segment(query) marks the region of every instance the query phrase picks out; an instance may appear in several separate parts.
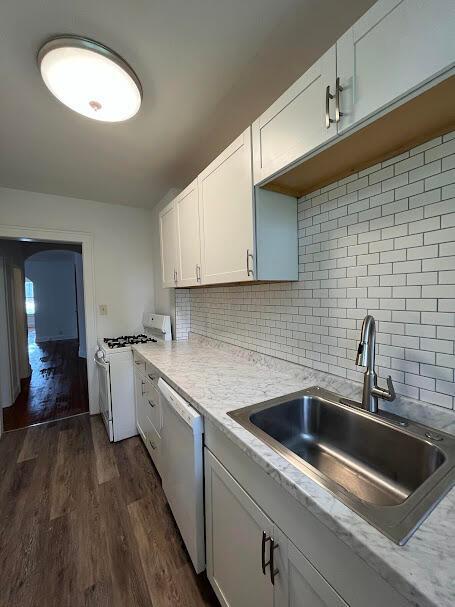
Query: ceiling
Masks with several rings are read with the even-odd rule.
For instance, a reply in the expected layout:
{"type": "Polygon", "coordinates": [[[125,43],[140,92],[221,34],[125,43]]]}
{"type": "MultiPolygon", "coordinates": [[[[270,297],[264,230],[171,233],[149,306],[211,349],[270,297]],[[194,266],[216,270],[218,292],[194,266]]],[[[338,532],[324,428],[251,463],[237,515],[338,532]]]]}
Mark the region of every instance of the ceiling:
{"type": "Polygon", "coordinates": [[[0,186],[150,208],[172,187],[183,187],[297,78],[362,14],[373,4],[373,0],[194,0],[0,0],[0,186]],[[41,80],[35,59],[38,48],[48,37],[63,33],[77,34],[93,38],[112,48],[131,64],[142,82],[144,95],[142,107],[134,118],[124,123],[108,124],[87,119],[69,110],[52,97],[41,80]]]}

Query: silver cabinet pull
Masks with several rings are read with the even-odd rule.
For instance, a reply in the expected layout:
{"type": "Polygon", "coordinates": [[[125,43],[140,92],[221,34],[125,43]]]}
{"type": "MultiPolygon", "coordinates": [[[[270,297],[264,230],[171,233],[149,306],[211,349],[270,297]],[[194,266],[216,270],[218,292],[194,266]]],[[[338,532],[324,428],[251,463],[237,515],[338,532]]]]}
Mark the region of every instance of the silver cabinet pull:
{"type": "Polygon", "coordinates": [[[335,106],[336,104],[335,111],[335,121],[337,124],[340,120],[340,117],[344,115],[340,110],[340,94],[343,90],[343,88],[340,84],[340,79],[338,76],[336,79],[335,106]]]}
{"type": "Polygon", "coordinates": [[[262,532],[261,553],[261,561],[262,571],[263,575],[266,575],[266,568],[270,563],[270,558],[267,562],[266,559],[265,555],[266,543],[273,540],[272,539],[272,538],[264,531],[262,532]]]}
{"type": "Polygon", "coordinates": [[[247,274],[249,276],[253,276],[254,274],[254,270],[250,268],[250,258],[253,262],[254,260],[253,254],[249,251],[251,250],[247,249],[246,254],[247,274]]]}
{"type": "Polygon", "coordinates": [[[325,124],[327,129],[331,128],[330,127],[330,124],[334,122],[334,120],[330,118],[330,111],[329,104],[330,100],[334,98],[334,97],[330,92],[330,86],[329,84],[326,88],[325,107],[325,124]]]}
{"type": "Polygon", "coordinates": [[[137,365],[143,364],[142,363],[142,361],[140,361],[136,360],[135,363],[137,365]]]}
{"type": "Polygon", "coordinates": [[[177,276],[178,278],[177,272],[178,271],[174,269],[174,282],[177,282],[177,276]]]}
{"type": "Polygon", "coordinates": [[[279,544],[275,542],[273,538],[270,538],[270,562],[269,560],[270,566],[270,580],[273,586],[275,583],[275,578],[279,573],[279,569],[275,568],[274,561],[274,552],[279,546],[279,544]]]}
{"type": "Polygon", "coordinates": [[[148,400],[150,406],[153,408],[155,407],[155,403],[152,402],[154,401],[148,400]]]}
{"type": "Polygon", "coordinates": [[[142,379],[141,382],[141,390],[142,396],[146,393],[146,389],[144,392],[144,387],[145,383],[142,379]]]}
{"type": "Polygon", "coordinates": [[[154,449],[155,451],[156,447],[153,442],[149,439],[149,443],[153,451],[154,449]]]}
{"type": "Polygon", "coordinates": [[[196,264],[196,278],[197,282],[200,282],[201,280],[201,269],[199,264],[196,264]]]}
{"type": "Polygon", "coordinates": [[[148,374],[148,376],[153,382],[155,378],[154,377],[152,374],[148,374]]]}

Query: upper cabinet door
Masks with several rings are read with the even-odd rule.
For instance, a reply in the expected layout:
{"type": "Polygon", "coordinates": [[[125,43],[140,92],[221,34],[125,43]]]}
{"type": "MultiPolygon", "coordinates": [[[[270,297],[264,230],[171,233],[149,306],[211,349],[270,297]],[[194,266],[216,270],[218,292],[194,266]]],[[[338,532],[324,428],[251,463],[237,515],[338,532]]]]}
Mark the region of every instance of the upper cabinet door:
{"type": "Polygon", "coordinates": [[[304,156],[333,137],[337,134],[336,124],[327,119],[334,120],[334,100],[328,95],[334,95],[336,75],[336,51],[334,45],[260,117],[253,124],[253,151],[254,183],[258,184],[304,156]]]}
{"type": "Polygon", "coordinates": [[[341,132],[378,111],[449,68],[455,60],[455,0],[380,0],[337,41],[337,71],[342,89],[340,96],[340,109],[343,113],[337,129],[341,132]]]}
{"type": "Polygon", "coordinates": [[[176,286],[178,275],[178,248],[177,225],[177,217],[175,201],[173,201],[163,208],[159,215],[160,231],[161,256],[162,276],[163,287],[172,287],[176,286]]]}
{"type": "Polygon", "coordinates": [[[200,284],[201,276],[200,247],[200,227],[198,203],[198,184],[196,179],[178,196],[174,200],[176,206],[177,220],[178,250],[179,259],[178,262],[178,286],[184,287],[200,284]]]}
{"type": "Polygon", "coordinates": [[[239,137],[214,161],[198,176],[200,220],[201,224],[201,241],[202,283],[209,284],[254,280],[254,230],[253,226],[254,196],[252,180],[251,151],[251,129],[249,128],[239,137]]]}

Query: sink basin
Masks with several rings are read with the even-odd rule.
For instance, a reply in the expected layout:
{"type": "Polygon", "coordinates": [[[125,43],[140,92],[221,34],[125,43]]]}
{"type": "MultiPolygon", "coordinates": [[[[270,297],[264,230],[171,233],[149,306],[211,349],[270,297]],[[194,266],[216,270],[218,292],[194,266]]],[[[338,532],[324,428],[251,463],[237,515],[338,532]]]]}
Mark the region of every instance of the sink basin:
{"type": "Polygon", "coordinates": [[[455,437],[387,413],[371,414],[343,400],[340,396],[316,387],[292,395],[231,412],[230,416],[274,449],[311,478],[331,491],[334,495],[396,543],[403,544],[455,482],[455,437]]]}

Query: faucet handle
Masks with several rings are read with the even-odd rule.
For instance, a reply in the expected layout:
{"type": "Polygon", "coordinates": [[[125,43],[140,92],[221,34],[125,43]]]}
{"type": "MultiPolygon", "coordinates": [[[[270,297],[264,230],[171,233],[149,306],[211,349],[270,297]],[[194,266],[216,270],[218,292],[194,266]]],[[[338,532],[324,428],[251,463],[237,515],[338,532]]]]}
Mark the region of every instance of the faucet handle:
{"type": "Polygon", "coordinates": [[[388,388],[389,396],[386,400],[391,401],[395,400],[396,396],[396,394],[391,376],[389,375],[387,378],[387,384],[388,388]]]}
{"type": "Polygon", "coordinates": [[[384,400],[391,401],[395,400],[396,396],[395,390],[393,384],[390,374],[387,378],[387,383],[388,389],[381,388],[378,386],[374,386],[371,390],[371,394],[378,397],[384,400]]]}

